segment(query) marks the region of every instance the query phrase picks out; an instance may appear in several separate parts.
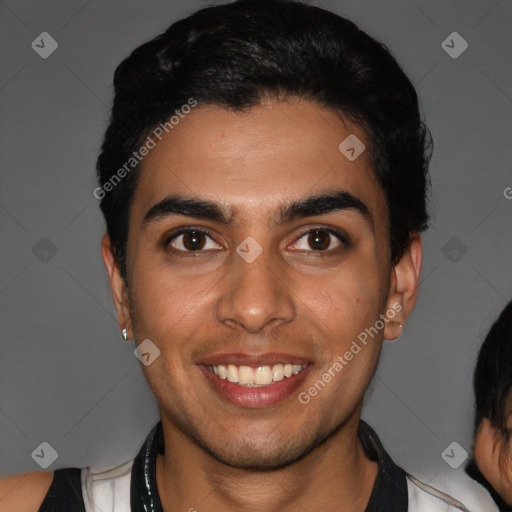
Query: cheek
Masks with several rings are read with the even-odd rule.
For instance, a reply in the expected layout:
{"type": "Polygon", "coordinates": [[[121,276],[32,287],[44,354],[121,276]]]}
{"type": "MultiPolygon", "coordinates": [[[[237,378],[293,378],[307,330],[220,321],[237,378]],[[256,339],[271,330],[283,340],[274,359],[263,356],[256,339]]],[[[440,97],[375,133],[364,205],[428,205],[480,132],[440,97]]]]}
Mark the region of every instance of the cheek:
{"type": "Polygon", "coordinates": [[[305,318],[299,322],[311,329],[318,330],[321,334],[319,343],[322,354],[320,358],[322,371],[328,370],[341,357],[342,371],[333,370],[337,374],[351,375],[356,374],[365,380],[373,370],[379,355],[384,323],[379,319],[385,305],[385,298],[383,298],[380,285],[376,283],[376,273],[358,271],[352,267],[350,272],[339,272],[322,281],[321,287],[304,287],[301,294],[307,307],[300,308],[296,314],[305,318]]]}
{"type": "Polygon", "coordinates": [[[132,283],[131,303],[132,319],[134,323],[135,334],[141,339],[148,338],[158,340],[166,340],[166,345],[173,339],[187,339],[197,325],[197,318],[205,320],[207,315],[204,310],[210,294],[209,291],[213,285],[207,276],[185,278],[166,269],[159,270],[149,264],[145,266],[141,259],[134,267],[133,275],[136,276],[132,283]]]}
{"type": "Polygon", "coordinates": [[[353,335],[374,323],[385,304],[385,298],[377,270],[368,265],[366,269],[361,268],[357,265],[345,268],[340,268],[338,272],[334,272],[321,281],[321,290],[315,295],[311,294],[311,287],[305,292],[310,294],[311,298],[310,302],[316,306],[316,314],[326,319],[330,325],[336,326],[336,332],[347,332],[353,335]]]}
{"type": "Polygon", "coordinates": [[[495,439],[490,428],[482,428],[475,439],[474,448],[474,453],[475,459],[480,470],[485,477],[493,487],[498,488],[501,477],[499,467],[499,450],[497,446],[494,450],[495,439]]]}
{"type": "Polygon", "coordinates": [[[508,481],[509,499],[510,504],[512,504],[512,434],[509,435],[511,436],[507,445],[507,452],[505,457],[507,472],[506,476],[508,481]]]}

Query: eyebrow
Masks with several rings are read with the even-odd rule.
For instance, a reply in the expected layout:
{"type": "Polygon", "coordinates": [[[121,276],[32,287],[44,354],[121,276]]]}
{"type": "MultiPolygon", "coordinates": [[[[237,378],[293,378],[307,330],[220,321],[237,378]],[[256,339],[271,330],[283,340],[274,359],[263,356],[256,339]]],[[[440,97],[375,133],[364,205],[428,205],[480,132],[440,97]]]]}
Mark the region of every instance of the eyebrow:
{"type": "MultiPolygon", "coordinates": [[[[359,199],[347,191],[341,190],[333,190],[314,195],[282,205],[279,210],[279,218],[276,224],[280,225],[296,219],[332,213],[345,210],[352,210],[358,212],[371,225],[372,220],[367,206],[359,199]]],[[[185,197],[178,194],[172,194],[152,206],[145,215],[142,222],[142,229],[153,223],[170,216],[178,215],[214,221],[231,227],[235,219],[219,204],[208,200],[185,197]]]]}

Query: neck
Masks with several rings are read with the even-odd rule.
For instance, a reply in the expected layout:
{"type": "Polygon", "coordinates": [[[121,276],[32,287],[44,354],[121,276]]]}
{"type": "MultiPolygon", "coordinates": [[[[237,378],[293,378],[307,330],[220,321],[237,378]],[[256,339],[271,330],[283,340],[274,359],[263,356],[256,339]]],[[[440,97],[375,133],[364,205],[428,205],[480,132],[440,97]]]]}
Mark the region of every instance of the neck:
{"type": "Polygon", "coordinates": [[[301,459],[283,468],[267,472],[248,470],[230,467],[217,460],[169,423],[162,420],[165,447],[171,447],[157,457],[156,472],[158,490],[164,512],[183,510],[206,512],[221,510],[228,512],[243,510],[249,512],[265,510],[269,512],[290,512],[299,509],[333,511],[364,511],[369,500],[378,471],[378,464],[366,458],[357,434],[359,419],[359,415],[347,422],[323,443],[301,459]]]}

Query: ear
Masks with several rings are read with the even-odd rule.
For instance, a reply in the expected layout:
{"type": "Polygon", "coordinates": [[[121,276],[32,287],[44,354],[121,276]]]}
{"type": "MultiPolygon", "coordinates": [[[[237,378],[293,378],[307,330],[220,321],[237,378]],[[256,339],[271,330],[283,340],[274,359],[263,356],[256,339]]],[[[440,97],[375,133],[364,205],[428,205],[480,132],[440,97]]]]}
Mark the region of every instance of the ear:
{"type": "Polygon", "coordinates": [[[120,330],[126,327],[129,339],[133,337],[131,318],[129,312],[129,308],[128,293],[115,258],[112,244],[109,236],[106,234],[102,237],[101,244],[102,256],[105,265],[116,310],[118,323],[120,330]]]}
{"type": "Polygon", "coordinates": [[[412,233],[409,245],[400,259],[393,267],[391,271],[390,288],[387,303],[387,312],[394,312],[394,315],[388,314],[386,324],[384,330],[384,339],[392,340],[399,337],[409,315],[414,308],[417,298],[419,281],[422,265],[422,245],[420,233],[412,233]]]}

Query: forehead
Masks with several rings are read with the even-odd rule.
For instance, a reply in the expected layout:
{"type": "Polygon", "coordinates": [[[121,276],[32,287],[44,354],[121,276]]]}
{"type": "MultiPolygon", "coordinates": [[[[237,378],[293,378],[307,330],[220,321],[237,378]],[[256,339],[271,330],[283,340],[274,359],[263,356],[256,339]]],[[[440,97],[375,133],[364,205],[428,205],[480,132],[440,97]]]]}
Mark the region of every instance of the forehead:
{"type": "Polygon", "coordinates": [[[283,200],[300,198],[318,191],[335,188],[348,191],[366,204],[372,217],[386,217],[385,199],[371,167],[368,136],[361,128],[331,111],[305,101],[268,102],[242,113],[215,106],[198,107],[185,116],[160,140],[143,161],[132,208],[132,219],[136,224],[152,206],[170,194],[176,194],[210,200],[223,205],[227,215],[247,220],[260,212],[272,212],[283,200]],[[353,159],[354,152],[344,150],[349,146],[360,152],[364,144],[365,148],[358,157],[353,159]]]}

